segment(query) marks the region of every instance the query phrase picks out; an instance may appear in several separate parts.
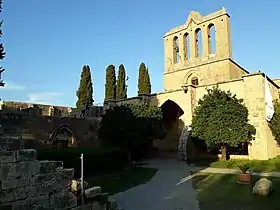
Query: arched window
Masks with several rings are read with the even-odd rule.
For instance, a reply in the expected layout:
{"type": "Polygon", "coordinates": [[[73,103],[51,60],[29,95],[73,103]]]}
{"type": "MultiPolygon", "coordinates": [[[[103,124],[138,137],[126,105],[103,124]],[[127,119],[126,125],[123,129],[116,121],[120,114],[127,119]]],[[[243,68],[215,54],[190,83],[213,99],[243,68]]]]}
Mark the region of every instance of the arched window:
{"type": "Polygon", "coordinates": [[[212,54],[216,54],[216,32],[214,24],[210,23],[212,24],[209,24],[208,28],[207,32],[208,30],[208,51],[209,55],[212,54]]]}
{"type": "Polygon", "coordinates": [[[179,40],[177,36],[175,36],[173,40],[173,46],[174,54],[173,52],[174,56],[173,54],[174,58],[174,63],[178,63],[180,62],[179,47],[179,40]]]}
{"type": "Polygon", "coordinates": [[[195,47],[196,49],[195,53],[195,57],[201,57],[202,55],[202,33],[200,28],[197,28],[195,31],[195,37],[196,41],[195,45],[196,43],[195,47]]]}
{"type": "Polygon", "coordinates": [[[185,60],[191,59],[190,58],[190,40],[189,35],[190,34],[186,33],[184,35],[184,52],[185,60]]]}
{"type": "Polygon", "coordinates": [[[199,85],[199,82],[197,77],[193,77],[191,80],[191,84],[196,86],[199,85]]]}

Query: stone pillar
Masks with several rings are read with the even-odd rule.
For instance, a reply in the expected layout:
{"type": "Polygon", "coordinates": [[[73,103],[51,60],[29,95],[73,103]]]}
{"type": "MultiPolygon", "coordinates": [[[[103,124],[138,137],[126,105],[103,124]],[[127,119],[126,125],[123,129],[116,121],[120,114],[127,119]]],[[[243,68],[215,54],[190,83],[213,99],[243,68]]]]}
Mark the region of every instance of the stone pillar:
{"type": "Polygon", "coordinates": [[[249,123],[256,127],[256,131],[255,140],[253,140],[249,146],[248,150],[249,154],[249,159],[257,159],[264,160],[268,159],[268,147],[266,137],[266,132],[267,124],[265,116],[265,109],[264,86],[264,77],[261,74],[257,75],[253,75],[242,78],[244,79],[244,100],[245,104],[248,109],[249,113],[249,123]]]}

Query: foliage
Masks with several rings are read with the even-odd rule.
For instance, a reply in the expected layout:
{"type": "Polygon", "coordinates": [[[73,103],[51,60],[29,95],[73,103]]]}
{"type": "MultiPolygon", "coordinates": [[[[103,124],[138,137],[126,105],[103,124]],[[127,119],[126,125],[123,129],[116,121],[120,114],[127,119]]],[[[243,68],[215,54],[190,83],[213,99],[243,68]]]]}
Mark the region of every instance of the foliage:
{"type": "Polygon", "coordinates": [[[82,70],[79,89],[78,89],[76,94],[78,98],[76,105],[77,108],[81,108],[86,105],[92,106],[94,101],[93,98],[93,86],[91,77],[91,73],[90,68],[88,65],[84,65],[82,69],[82,70]]]}
{"type": "Polygon", "coordinates": [[[203,98],[198,101],[198,105],[195,111],[195,115],[192,121],[192,136],[204,140],[209,147],[215,146],[226,147],[230,146],[232,147],[236,147],[242,143],[251,141],[256,131],[254,127],[248,123],[248,110],[243,103],[243,99],[237,99],[236,95],[232,95],[229,90],[226,92],[221,90],[217,87],[213,87],[213,89],[207,89],[207,94],[203,96],[203,98]]]}
{"type": "Polygon", "coordinates": [[[108,171],[117,170],[124,167],[127,163],[128,159],[126,153],[122,150],[114,148],[110,148],[106,149],[102,148],[101,149],[79,148],[69,148],[61,149],[47,148],[37,150],[38,156],[38,160],[47,160],[64,161],[64,168],[75,168],[75,176],[76,178],[80,177],[81,168],[81,162],[80,157],[82,153],[84,156],[84,176],[87,177],[95,175],[101,174],[108,171]]]}
{"type": "MultiPolygon", "coordinates": [[[[4,47],[3,43],[0,43],[0,60],[3,60],[5,57],[6,53],[4,51],[4,47]]],[[[5,83],[2,81],[1,76],[2,73],[5,69],[2,67],[0,67],[0,88],[1,86],[3,87],[5,83]]],[[[2,20],[0,23],[0,38],[1,38],[3,34],[3,30],[1,29],[3,22],[2,20]]],[[[2,0],[0,0],[0,14],[2,11],[2,0]]]]}
{"type": "Polygon", "coordinates": [[[127,93],[126,80],[126,76],[125,69],[123,64],[122,63],[119,67],[117,83],[116,88],[116,99],[118,100],[127,98],[127,93]]]}
{"type": "Polygon", "coordinates": [[[152,140],[159,138],[163,135],[162,116],[161,109],[155,106],[150,105],[132,104],[127,105],[117,106],[112,109],[107,110],[101,121],[99,132],[98,131],[99,138],[103,140],[103,142],[111,145],[116,146],[129,152],[131,152],[134,150],[152,142],[152,140]]]}
{"type": "Polygon", "coordinates": [[[242,165],[238,165],[238,167],[241,171],[242,173],[246,173],[250,168],[251,167],[247,164],[240,164],[242,165]]]}
{"type": "Polygon", "coordinates": [[[145,94],[151,94],[151,86],[149,73],[147,67],[146,69],[146,65],[143,63],[141,63],[139,68],[138,83],[138,95],[145,94]]]}
{"type": "Polygon", "coordinates": [[[116,98],[116,79],[115,66],[113,65],[109,65],[106,70],[106,75],[105,92],[105,101],[108,100],[115,100],[116,98]]]}
{"type": "Polygon", "coordinates": [[[270,128],[274,137],[278,144],[280,144],[280,102],[277,100],[275,100],[274,103],[274,110],[275,112],[272,119],[271,120],[268,125],[269,125],[270,128]]]}
{"type": "Polygon", "coordinates": [[[227,161],[217,161],[213,162],[209,165],[209,164],[203,166],[208,166],[215,168],[223,168],[238,169],[238,166],[246,164],[249,165],[251,170],[255,172],[273,172],[275,171],[280,172],[280,156],[276,156],[278,157],[272,159],[266,160],[245,160],[231,159],[227,161]]]}

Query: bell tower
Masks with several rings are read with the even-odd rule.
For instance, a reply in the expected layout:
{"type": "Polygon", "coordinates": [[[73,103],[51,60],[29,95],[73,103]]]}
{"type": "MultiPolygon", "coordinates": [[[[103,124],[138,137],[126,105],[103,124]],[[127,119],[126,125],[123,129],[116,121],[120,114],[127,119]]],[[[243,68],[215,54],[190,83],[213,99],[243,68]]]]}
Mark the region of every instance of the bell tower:
{"type": "Polygon", "coordinates": [[[195,85],[204,85],[229,80],[239,76],[245,72],[232,69],[230,63],[232,60],[232,49],[230,33],[230,17],[224,7],[222,9],[207,16],[203,16],[199,13],[194,11],[190,12],[186,22],[182,25],[172,29],[164,35],[164,51],[165,61],[164,84],[165,90],[174,90],[179,89],[184,85],[190,84],[195,85]]]}

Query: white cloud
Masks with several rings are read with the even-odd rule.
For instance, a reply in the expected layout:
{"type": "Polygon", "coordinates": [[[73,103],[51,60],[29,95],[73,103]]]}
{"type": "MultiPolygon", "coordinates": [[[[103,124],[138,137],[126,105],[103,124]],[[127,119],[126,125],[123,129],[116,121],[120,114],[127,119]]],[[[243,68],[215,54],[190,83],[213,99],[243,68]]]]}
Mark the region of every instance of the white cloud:
{"type": "Polygon", "coordinates": [[[53,102],[57,97],[62,95],[62,93],[58,92],[44,92],[40,93],[32,93],[28,94],[28,103],[32,103],[47,104],[53,104],[53,102]]]}
{"type": "Polygon", "coordinates": [[[14,83],[16,82],[8,81],[10,82],[5,82],[5,83],[4,87],[0,88],[1,91],[1,89],[4,90],[25,90],[26,88],[25,86],[14,83]]]}

